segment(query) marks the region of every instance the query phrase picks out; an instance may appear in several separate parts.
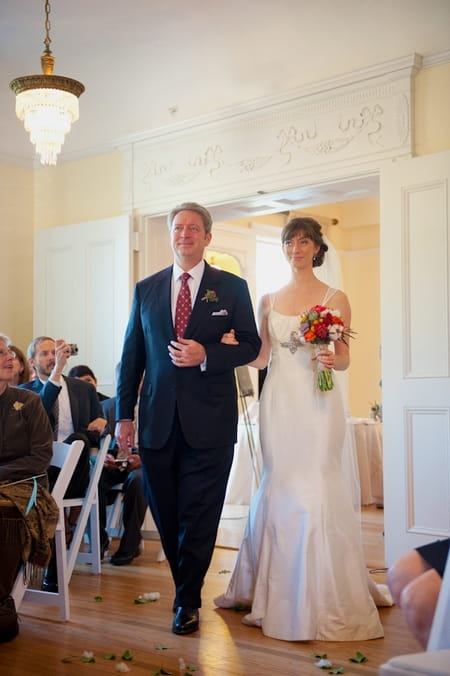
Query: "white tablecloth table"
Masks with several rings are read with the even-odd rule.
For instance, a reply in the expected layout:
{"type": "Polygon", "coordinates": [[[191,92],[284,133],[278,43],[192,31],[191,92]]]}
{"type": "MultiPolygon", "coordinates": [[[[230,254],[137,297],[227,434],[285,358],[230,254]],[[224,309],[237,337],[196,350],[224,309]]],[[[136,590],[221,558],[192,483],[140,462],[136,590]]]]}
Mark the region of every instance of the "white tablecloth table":
{"type": "MultiPolygon", "coordinates": [[[[244,415],[240,414],[238,428],[238,438],[226,493],[225,504],[248,505],[258,486],[261,475],[262,465],[261,449],[259,439],[259,402],[252,402],[247,409],[250,422],[249,430],[245,424],[244,415]],[[253,444],[248,434],[252,435],[254,446],[253,454],[251,451],[253,444]]],[[[348,418],[347,422],[354,437],[360,483],[361,505],[377,504],[380,508],[383,504],[383,469],[382,446],[382,424],[367,418],[348,418]]]]}
{"type": "Polygon", "coordinates": [[[378,506],[383,506],[383,461],[382,438],[382,423],[368,418],[351,418],[350,423],[353,427],[355,443],[360,479],[361,505],[367,505],[375,503],[378,506]]]}

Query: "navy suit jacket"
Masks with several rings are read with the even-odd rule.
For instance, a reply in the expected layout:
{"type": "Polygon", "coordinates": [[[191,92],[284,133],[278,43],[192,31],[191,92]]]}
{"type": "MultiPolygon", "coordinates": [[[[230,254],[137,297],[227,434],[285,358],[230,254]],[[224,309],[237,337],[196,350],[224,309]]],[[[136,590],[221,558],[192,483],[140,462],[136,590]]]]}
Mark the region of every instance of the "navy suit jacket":
{"type": "Polygon", "coordinates": [[[201,371],[200,366],[180,368],[171,363],[167,345],[175,338],[171,308],[172,266],[161,271],[139,282],[135,288],[131,313],[125,337],[117,390],[117,419],[133,419],[139,383],[145,371],[145,375],[139,401],[139,448],[161,448],[167,441],[172,428],[176,408],[186,441],[194,448],[212,448],[234,444],[236,440],[237,422],[237,397],[234,368],[254,360],[259,352],[261,343],[257,330],[247,284],[242,278],[206,265],[184,338],[196,340],[205,347],[207,358],[206,371],[201,371]],[[222,335],[231,329],[235,330],[239,346],[227,345],[220,342],[222,335]],[[215,291],[217,302],[205,299],[213,295],[207,291],[215,291]]]}
{"type": "MultiPolygon", "coordinates": [[[[91,384],[76,378],[71,378],[63,376],[67,385],[69,397],[74,432],[85,432],[88,425],[91,421],[99,417],[104,417],[102,411],[95,388],[91,384]]],[[[39,394],[45,409],[49,417],[53,430],[55,423],[53,412],[53,405],[59,394],[61,388],[48,380],[44,384],[38,379],[19,386],[35,392],[39,394]]]]}

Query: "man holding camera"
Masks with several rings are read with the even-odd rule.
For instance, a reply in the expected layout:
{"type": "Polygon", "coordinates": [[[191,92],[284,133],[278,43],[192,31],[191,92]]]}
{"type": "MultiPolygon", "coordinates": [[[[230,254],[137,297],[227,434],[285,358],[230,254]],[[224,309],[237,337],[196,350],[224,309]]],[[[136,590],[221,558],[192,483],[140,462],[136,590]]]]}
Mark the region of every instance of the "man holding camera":
{"type": "MultiPolygon", "coordinates": [[[[52,426],[54,440],[69,443],[80,438],[85,445],[64,497],[69,498],[84,496],[89,482],[90,454],[91,447],[97,447],[106,425],[95,388],[91,384],[76,378],[66,378],[62,373],[68,358],[74,353],[74,347],[61,339],[55,340],[47,336],[39,336],[30,343],[27,352],[29,363],[36,372],[37,378],[20,386],[25,389],[31,390],[39,394],[52,426]]],[[[72,508],[66,523],[66,543],[70,544],[79,514],[80,508],[72,508]]],[[[42,587],[48,591],[57,591],[56,572],[50,564],[42,587]]],[[[52,489],[59,471],[51,465],[48,472],[50,489],[52,489]]]]}

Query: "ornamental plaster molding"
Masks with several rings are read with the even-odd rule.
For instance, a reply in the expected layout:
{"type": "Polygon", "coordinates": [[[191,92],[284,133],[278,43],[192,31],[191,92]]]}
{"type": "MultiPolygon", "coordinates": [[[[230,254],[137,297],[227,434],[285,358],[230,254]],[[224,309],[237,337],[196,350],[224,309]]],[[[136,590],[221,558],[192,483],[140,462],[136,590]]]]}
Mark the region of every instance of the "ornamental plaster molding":
{"type": "Polygon", "coordinates": [[[252,195],[261,190],[268,192],[320,182],[330,176],[349,176],[376,171],[384,160],[412,155],[412,81],[422,61],[418,55],[401,59],[272,98],[243,105],[184,123],[168,126],[131,140],[119,147],[124,155],[125,175],[125,209],[147,214],[165,213],[179,201],[192,200],[211,205],[252,195]]]}

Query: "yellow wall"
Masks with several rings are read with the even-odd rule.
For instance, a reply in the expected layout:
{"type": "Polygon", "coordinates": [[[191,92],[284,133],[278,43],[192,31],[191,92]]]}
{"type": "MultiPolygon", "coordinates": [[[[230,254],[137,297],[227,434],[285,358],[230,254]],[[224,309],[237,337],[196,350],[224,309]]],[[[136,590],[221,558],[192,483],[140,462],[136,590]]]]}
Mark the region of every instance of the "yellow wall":
{"type": "Polygon", "coordinates": [[[0,231],[1,235],[0,256],[0,332],[5,333],[20,347],[26,347],[31,337],[33,317],[32,309],[33,281],[33,170],[21,167],[0,164],[0,231]]]}
{"type": "Polygon", "coordinates": [[[414,124],[415,134],[415,155],[424,155],[450,149],[450,63],[419,71],[415,81],[415,120],[414,124]]]}
{"type": "Polygon", "coordinates": [[[117,216],[122,213],[122,195],[123,191],[122,168],[122,154],[115,152],[72,162],[62,163],[54,167],[37,169],[35,173],[34,221],[36,230],[117,216]]]}
{"type": "Polygon", "coordinates": [[[381,342],[380,309],[379,254],[377,248],[370,251],[356,252],[341,256],[344,287],[351,301],[352,313],[351,327],[357,332],[351,342],[351,363],[349,375],[349,408],[352,415],[358,417],[368,417],[370,405],[375,402],[382,403],[382,391],[380,386],[381,374],[380,346],[381,342]]]}

